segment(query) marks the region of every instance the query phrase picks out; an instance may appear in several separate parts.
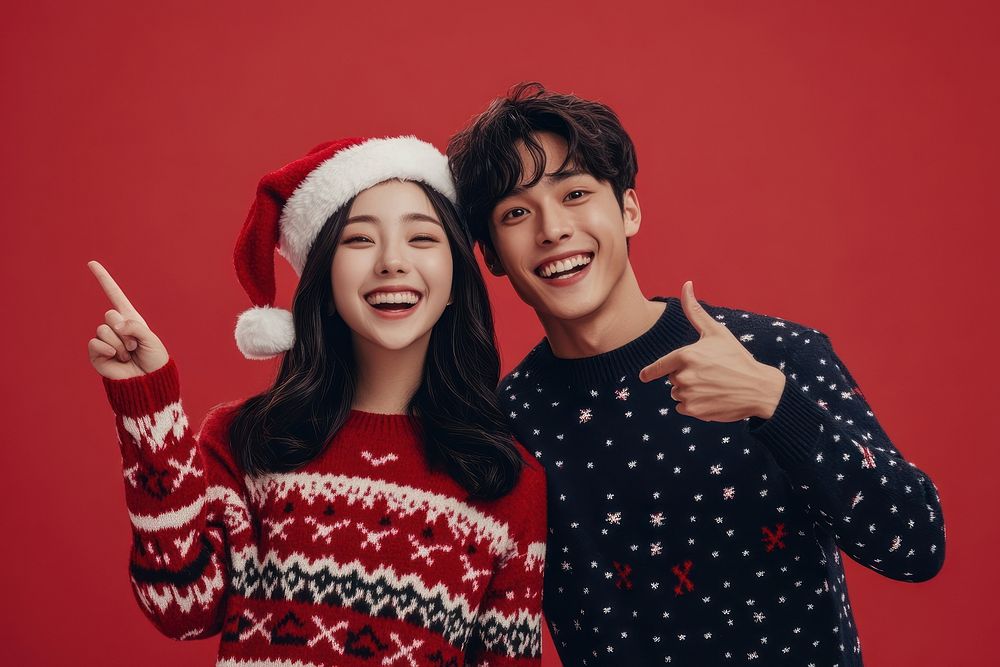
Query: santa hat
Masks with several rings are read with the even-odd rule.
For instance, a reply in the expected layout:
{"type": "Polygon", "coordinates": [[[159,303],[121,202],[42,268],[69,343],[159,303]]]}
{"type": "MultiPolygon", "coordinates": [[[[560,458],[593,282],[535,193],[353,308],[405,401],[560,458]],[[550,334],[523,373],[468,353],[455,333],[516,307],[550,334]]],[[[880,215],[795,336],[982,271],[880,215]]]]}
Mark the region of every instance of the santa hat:
{"type": "Polygon", "coordinates": [[[274,307],[275,291],[274,253],[276,248],[300,276],[309,251],[319,232],[331,215],[364,190],[391,178],[423,182],[455,203],[456,194],[445,156],[430,144],[411,136],[386,138],[352,138],[320,144],[302,158],[264,176],[258,184],[256,196],[238,240],[234,255],[235,268],[240,282],[255,306],[239,315],[235,331],[237,346],[247,359],[267,359],[292,348],[294,329],[291,311],[274,307]]]}

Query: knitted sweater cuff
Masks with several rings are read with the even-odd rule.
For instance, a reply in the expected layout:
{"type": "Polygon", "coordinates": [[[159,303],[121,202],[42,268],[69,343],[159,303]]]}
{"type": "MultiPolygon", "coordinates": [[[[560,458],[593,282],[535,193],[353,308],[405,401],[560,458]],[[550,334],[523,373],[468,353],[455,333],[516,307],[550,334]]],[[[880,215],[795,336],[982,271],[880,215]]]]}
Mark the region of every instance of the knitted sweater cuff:
{"type": "Polygon", "coordinates": [[[164,366],[157,370],[142,376],[119,380],[103,379],[105,389],[112,409],[119,415],[136,418],[156,412],[171,403],[178,401],[180,397],[179,376],[174,360],[170,358],[164,366]]]}
{"type": "Polygon", "coordinates": [[[793,379],[786,378],[786,382],[774,414],[767,420],[752,416],[749,420],[749,433],[768,448],[778,464],[785,469],[800,465],[814,456],[821,431],[821,425],[824,419],[823,411],[793,379]]]}

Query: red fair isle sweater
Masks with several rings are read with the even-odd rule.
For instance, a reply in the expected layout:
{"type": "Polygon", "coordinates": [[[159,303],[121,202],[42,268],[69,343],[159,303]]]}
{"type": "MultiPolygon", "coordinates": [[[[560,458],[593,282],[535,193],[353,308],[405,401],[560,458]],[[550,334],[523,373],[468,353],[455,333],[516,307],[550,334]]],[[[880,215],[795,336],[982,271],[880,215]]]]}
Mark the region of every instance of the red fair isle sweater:
{"type": "Polygon", "coordinates": [[[354,412],[323,454],[295,472],[252,477],[240,473],[228,444],[228,427],[239,403],[213,409],[195,435],[181,406],[177,368],[172,360],[162,368],[141,378],[103,381],[116,419],[123,461],[127,505],[133,531],[130,571],[133,590],[142,610],[163,633],[177,639],[197,639],[221,633],[218,665],[266,667],[354,666],[437,667],[473,665],[523,667],[540,665],[540,619],[545,530],[545,483],[543,473],[529,456],[516,489],[497,501],[470,501],[462,488],[443,472],[430,470],[410,417],[354,412]]]}

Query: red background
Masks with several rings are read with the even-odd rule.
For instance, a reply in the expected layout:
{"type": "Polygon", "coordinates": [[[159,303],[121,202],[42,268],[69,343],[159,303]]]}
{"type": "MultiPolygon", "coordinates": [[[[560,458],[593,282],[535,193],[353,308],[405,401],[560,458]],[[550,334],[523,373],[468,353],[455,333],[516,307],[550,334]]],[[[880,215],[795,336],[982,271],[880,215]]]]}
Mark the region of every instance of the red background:
{"type": "MultiPolygon", "coordinates": [[[[700,299],[794,319],[828,332],[903,454],[930,473],[941,491],[949,537],[944,571],[920,586],[896,583],[848,562],[851,591],[868,665],[981,665],[996,639],[997,464],[996,253],[998,138],[997,12],[989,2],[830,3],[805,2],[569,3],[559,8],[534,0],[460,10],[448,4],[312,3],[201,2],[197,7],[144,9],[133,3],[23,3],[5,7],[2,25],[2,175],[6,240],[1,267],[5,301],[2,471],[2,632],[5,664],[211,665],[218,639],[184,644],[160,637],[138,610],[127,581],[128,524],[111,414],[85,348],[107,306],[84,263],[98,258],[111,270],[180,363],[186,408],[196,422],[216,402],[250,394],[266,385],[275,366],[243,360],[232,341],[233,318],[248,305],[232,271],[231,250],[258,178],[326,138],[411,132],[443,147],[449,135],[511,84],[527,78],[609,103],[619,112],[638,147],[644,226],[632,247],[633,263],[648,294],[677,294],[683,279],[694,279],[700,299]]],[[[503,281],[490,278],[506,369],[542,335],[536,321],[503,281]]],[[[279,304],[288,305],[295,276],[281,264],[279,304]]],[[[560,664],[548,642],[544,667],[560,664]]]]}

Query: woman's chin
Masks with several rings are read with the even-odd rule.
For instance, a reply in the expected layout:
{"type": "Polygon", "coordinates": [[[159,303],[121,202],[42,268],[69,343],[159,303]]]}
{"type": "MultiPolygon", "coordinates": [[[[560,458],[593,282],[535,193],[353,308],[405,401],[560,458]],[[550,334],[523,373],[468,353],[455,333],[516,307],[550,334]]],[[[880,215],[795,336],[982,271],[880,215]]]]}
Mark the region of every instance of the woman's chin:
{"type": "Polygon", "coordinates": [[[412,329],[408,331],[387,331],[369,330],[363,337],[367,339],[375,349],[387,352],[398,352],[403,351],[419,343],[425,338],[429,336],[430,330],[429,328],[425,330],[420,330],[412,329]]]}

